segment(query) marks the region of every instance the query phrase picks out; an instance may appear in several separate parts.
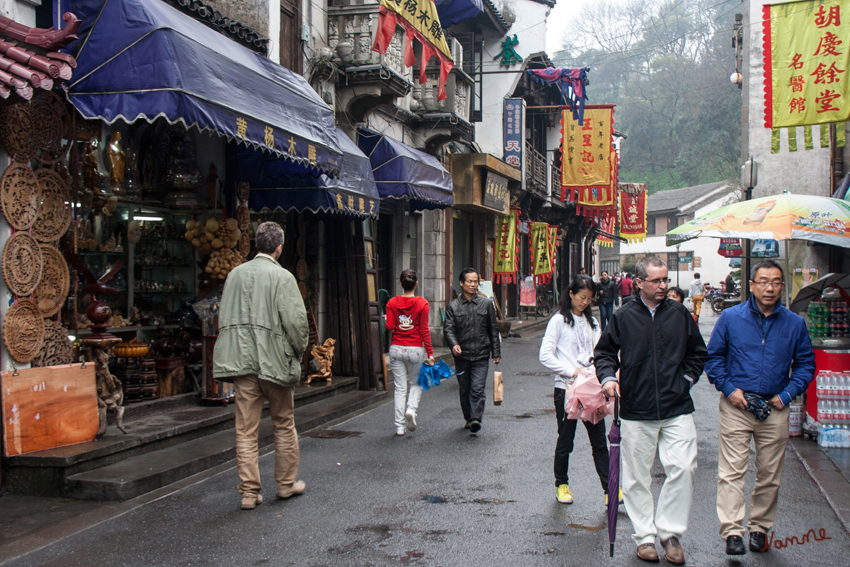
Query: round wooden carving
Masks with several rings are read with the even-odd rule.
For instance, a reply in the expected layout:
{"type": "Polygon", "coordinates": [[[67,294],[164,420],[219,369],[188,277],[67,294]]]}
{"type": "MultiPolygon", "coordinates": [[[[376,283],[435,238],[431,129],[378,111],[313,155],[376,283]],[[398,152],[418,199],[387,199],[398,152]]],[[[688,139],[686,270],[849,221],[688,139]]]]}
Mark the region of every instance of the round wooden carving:
{"type": "Polygon", "coordinates": [[[68,337],[68,330],[61,325],[58,321],[46,319],[44,322],[44,336],[43,347],[31,362],[31,367],[43,367],[70,364],[73,360],[73,346],[68,337]]]}
{"type": "Polygon", "coordinates": [[[240,202],[244,203],[248,202],[250,190],[250,186],[248,182],[238,182],[236,188],[237,196],[240,202]]]}
{"type": "Polygon", "coordinates": [[[236,216],[237,220],[239,229],[246,233],[250,224],[250,212],[247,206],[243,205],[237,208],[236,216]]]}
{"type": "Polygon", "coordinates": [[[35,300],[43,317],[50,317],[58,313],[68,296],[70,281],[69,271],[66,261],[60,252],[51,245],[42,244],[40,248],[44,262],[41,279],[34,293],[35,300]]]}
{"type": "Polygon", "coordinates": [[[64,156],[70,146],[69,142],[63,146],[63,139],[71,139],[72,120],[66,105],[56,93],[50,92],[41,92],[33,102],[33,116],[37,126],[34,135],[38,149],[36,157],[42,164],[49,164],[64,156]]]}
{"type": "Polygon", "coordinates": [[[16,161],[26,161],[30,158],[34,157],[38,149],[39,143],[35,118],[30,104],[18,103],[6,107],[0,110],[0,138],[5,149],[16,161]]]}
{"type": "Polygon", "coordinates": [[[298,258],[304,258],[306,253],[306,239],[303,235],[296,238],[296,252],[298,258]]]}
{"type": "Polygon", "coordinates": [[[240,256],[247,257],[250,252],[250,239],[247,233],[243,231],[240,236],[238,245],[240,256]]]}
{"type": "Polygon", "coordinates": [[[297,230],[299,235],[304,235],[306,230],[306,217],[302,214],[297,215],[297,230]]]}
{"type": "Polygon", "coordinates": [[[33,224],[37,216],[40,196],[37,177],[29,167],[20,163],[13,163],[5,171],[0,179],[0,201],[2,205],[3,213],[9,223],[18,230],[28,230],[33,224]]]}
{"type": "Polygon", "coordinates": [[[58,173],[50,169],[39,169],[35,174],[38,182],[38,186],[41,194],[36,221],[33,226],[32,231],[36,239],[42,242],[54,242],[63,236],[67,231],[72,219],[71,200],[66,182],[58,173]]]}
{"type": "Polygon", "coordinates": [[[10,355],[17,361],[23,363],[29,362],[38,355],[43,346],[45,329],[43,320],[36,304],[27,298],[21,298],[8,309],[3,325],[3,337],[10,355]]]}
{"type": "Polygon", "coordinates": [[[299,281],[297,285],[302,298],[302,299],[306,299],[307,295],[307,290],[305,282],[301,281],[299,281]]]}
{"type": "Polygon", "coordinates": [[[295,271],[297,280],[302,281],[306,279],[308,270],[307,264],[304,259],[299,259],[296,263],[295,267],[295,271]]]}
{"type": "Polygon", "coordinates": [[[3,250],[2,263],[3,275],[9,289],[17,296],[27,296],[33,293],[41,278],[43,267],[43,257],[37,241],[27,232],[16,232],[7,242],[3,250]]]}

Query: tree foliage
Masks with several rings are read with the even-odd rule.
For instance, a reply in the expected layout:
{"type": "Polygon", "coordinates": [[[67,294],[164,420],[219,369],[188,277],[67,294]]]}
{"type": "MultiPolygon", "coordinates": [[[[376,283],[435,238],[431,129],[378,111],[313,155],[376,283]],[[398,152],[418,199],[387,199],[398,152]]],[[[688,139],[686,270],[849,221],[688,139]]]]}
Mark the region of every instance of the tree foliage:
{"type": "Polygon", "coordinates": [[[621,146],[620,180],[632,182],[647,182],[650,192],[725,180],[736,180],[740,154],[741,116],[741,91],[728,79],[735,70],[735,51],[731,44],[734,13],[741,9],[740,0],[619,0],[599,0],[584,5],[564,35],[563,49],[553,55],[554,65],[564,67],[590,66],[589,103],[616,103],[615,129],[627,136],[621,146]]]}

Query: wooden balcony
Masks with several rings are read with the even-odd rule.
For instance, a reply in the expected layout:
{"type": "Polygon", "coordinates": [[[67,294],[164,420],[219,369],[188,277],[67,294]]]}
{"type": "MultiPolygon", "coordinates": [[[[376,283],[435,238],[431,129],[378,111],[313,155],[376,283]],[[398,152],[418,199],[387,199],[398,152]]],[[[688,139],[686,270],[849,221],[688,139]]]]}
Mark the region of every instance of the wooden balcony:
{"type": "Polygon", "coordinates": [[[525,160],[526,178],[526,189],[535,192],[542,194],[546,194],[547,180],[547,166],[545,156],[536,150],[534,148],[530,141],[526,140],[526,156],[525,160]]]}

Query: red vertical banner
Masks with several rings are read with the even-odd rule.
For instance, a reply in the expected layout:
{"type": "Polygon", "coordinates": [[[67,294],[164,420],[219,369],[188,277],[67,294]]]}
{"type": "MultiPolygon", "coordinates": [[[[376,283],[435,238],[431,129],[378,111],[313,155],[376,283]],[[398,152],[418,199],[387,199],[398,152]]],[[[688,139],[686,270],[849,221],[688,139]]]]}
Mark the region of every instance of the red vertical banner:
{"type": "MultiPolygon", "coordinates": [[[[613,234],[615,229],[615,216],[610,216],[599,220],[599,228],[603,231],[609,234],[613,234]]],[[[596,239],[600,246],[609,247],[613,247],[613,240],[610,236],[599,235],[596,239]]]]}
{"type": "Polygon", "coordinates": [[[631,243],[636,242],[646,241],[646,184],[626,183],[620,183],[620,235],[631,243]]]}

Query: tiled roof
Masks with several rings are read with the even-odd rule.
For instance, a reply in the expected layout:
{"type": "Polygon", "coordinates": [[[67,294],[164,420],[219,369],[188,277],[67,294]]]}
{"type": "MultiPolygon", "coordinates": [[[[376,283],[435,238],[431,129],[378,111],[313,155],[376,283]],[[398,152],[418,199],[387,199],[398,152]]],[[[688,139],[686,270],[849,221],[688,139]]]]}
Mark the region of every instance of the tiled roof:
{"type": "Polygon", "coordinates": [[[700,206],[705,203],[704,198],[714,199],[719,198],[737,189],[736,185],[723,181],[682,188],[659,191],[648,196],[647,203],[647,213],[667,211],[674,211],[679,214],[687,212],[699,202],[700,206]],[[711,194],[716,192],[716,197],[711,194]]]}
{"type": "Polygon", "coordinates": [[[76,65],[76,60],[70,55],[57,51],[77,39],[76,33],[81,22],[74,14],[69,12],[62,17],[66,24],[62,30],[33,28],[23,25],[4,16],[0,16],[0,81],[0,97],[7,99],[14,94],[26,100],[32,99],[34,89],[52,90],[55,81],[69,80],[76,65]]]}
{"type": "Polygon", "coordinates": [[[483,0],[484,5],[490,10],[495,18],[504,29],[508,29],[512,26],[504,18],[501,13],[492,1],[493,0],[483,0]]]}

